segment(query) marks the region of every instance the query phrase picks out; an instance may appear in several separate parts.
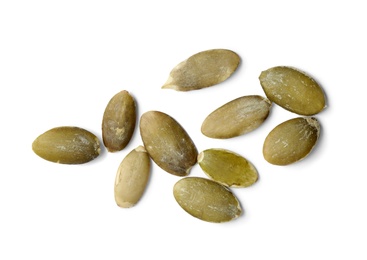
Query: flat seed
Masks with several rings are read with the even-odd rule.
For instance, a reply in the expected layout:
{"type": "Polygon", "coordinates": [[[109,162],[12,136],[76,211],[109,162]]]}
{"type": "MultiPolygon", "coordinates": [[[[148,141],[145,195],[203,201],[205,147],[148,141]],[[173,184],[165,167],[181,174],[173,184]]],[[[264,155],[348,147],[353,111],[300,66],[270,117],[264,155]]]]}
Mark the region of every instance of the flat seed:
{"type": "Polygon", "coordinates": [[[185,91],[201,89],[218,84],[230,77],[237,68],[240,62],[240,56],[231,50],[221,49],[211,49],[213,50],[208,50],[197,53],[190,57],[173,68],[167,81],[162,87],[163,88],[173,89],[179,91],[185,91]]]}
{"type": "Polygon", "coordinates": [[[149,179],[150,173],[150,159],[148,154],[143,146],[139,146],[131,151],[121,162],[117,171],[115,182],[114,190],[115,200],[118,206],[124,208],[128,208],[133,206],[139,201],[143,194],[146,188],[149,179]]]}
{"type": "Polygon", "coordinates": [[[269,163],[277,165],[289,165],[306,157],[311,151],[317,143],[320,132],[320,125],[316,118],[310,117],[298,117],[285,121],[277,126],[269,133],[264,142],[263,149],[263,153],[264,157],[269,163]]]}
{"type": "Polygon", "coordinates": [[[253,184],[257,181],[258,177],[258,173],[255,167],[245,158],[240,155],[228,150],[222,149],[208,149],[201,152],[198,157],[198,162],[201,168],[207,176],[216,181],[226,186],[233,187],[247,187],[253,184]]]}
{"type": "Polygon", "coordinates": [[[103,142],[109,152],[113,152],[120,151],[125,148],[130,141],[132,137],[135,128],[136,122],[136,107],[135,102],[133,98],[127,90],[123,90],[112,97],[105,109],[102,122],[102,134],[103,142]]]}
{"type": "Polygon", "coordinates": [[[180,179],[174,186],[173,193],[177,202],[186,212],[195,217],[204,221],[218,223],[230,221],[239,217],[242,211],[239,201],[231,191],[226,187],[214,181],[208,179],[197,177],[188,177],[180,179]]]}
{"type": "Polygon", "coordinates": [[[140,132],[145,148],[155,163],[164,170],[174,175],[180,176],[184,176],[188,175],[192,166],[196,164],[198,152],[196,147],[189,135],[179,123],[170,116],[162,112],[156,111],[148,111],[141,116],[140,123],[140,132]]]}
{"type": "Polygon", "coordinates": [[[284,66],[277,66],[264,71],[259,75],[260,83],[265,93],[269,100],[277,104],[287,110],[298,114],[307,116],[314,115],[322,111],[325,107],[325,98],[323,90],[316,81],[305,73],[297,69],[284,66]]]}
{"type": "Polygon", "coordinates": [[[92,133],[84,129],[78,127],[64,126],[62,127],[57,127],[49,130],[37,137],[32,144],[32,149],[37,155],[46,160],[57,163],[68,164],[82,164],[90,161],[97,157],[100,153],[100,144],[98,138],[92,133]]]}
{"type": "Polygon", "coordinates": [[[201,127],[201,132],[206,136],[212,138],[225,139],[239,136],[252,131],[260,126],[268,116],[271,108],[271,102],[266,98],[256,95],[251,95],[249,96],[244,96],[233,100],[227,103],[215,110],[205,118],[201,127]]]}

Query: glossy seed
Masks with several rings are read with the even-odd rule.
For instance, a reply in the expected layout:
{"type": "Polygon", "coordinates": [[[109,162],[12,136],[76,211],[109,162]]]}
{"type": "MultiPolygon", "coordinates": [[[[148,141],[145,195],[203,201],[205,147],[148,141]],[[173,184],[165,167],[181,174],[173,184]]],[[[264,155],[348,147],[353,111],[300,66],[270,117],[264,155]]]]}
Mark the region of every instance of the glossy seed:
{"type": "Polygon", "coordinates": [[[163,88],[173,89],[179,91],[185,91],[201,89],[221,83],[232,75],[237,68],[240,62],[240,56],[231,50],[221,49],[213,49],[211,50],[203,51],[193,55],[173,68],[167,81],[162,87],[163,88]]]}
{"type": "Polygon", "coordinates": [[[100,153],[100,143],[97,137],[92,133],[84,129],[78,127],[64,126],[62,127],[57,127],[49,130],[37,137],[32,144],[32,149],[37,155],[46,160],[57,163],[68,164],[82,164],[90,161],[97,157],[100,153]]]}
{"type": "Polygon", "coordinates": [[[120,151],[125,148],[130,141],[134,132],[136,123],[136,107],[135,102],[133,98],[127,90],[123,90],[112,97],[106,107],[104,113],[102,123],[102,134],[103,142],[105,146],[109,152],[113,152],[120,151]]]}
{"type": "Polygon", "coordinates": [[[155,163],[164,170],[174,175],[180,176],[184,176],[188,175],[192,166],[196,164],[198,152],[196,147],[189,135],[181,125],[172,117],[160,111],[148,111],[141,116],[140,123],[140,132],[145,148],[155,163]]]}
{"type": "Polygon", "coordinates": [[[212,138],[225,139],[239,136],[252,131],[260,126],[268,116],[271,108],[271,102],[266,98],[256,95],[251,95],[249,96],[244,96],[233,100],[220,107],[207,116],[203,122],[201,128],[201,132],[206,136],[212,138]]]}
{"type": "Polygon", "coordinates": [[[226,187],[216,182],[209,179],[197,177],[188,177],[180,179],[174,186],[173,193],[177,202],[186,212],[195,217],[204,221],[218,223],[230,221],[239,217],[242,211],[239,201],[231,191],[226,187]]]}
{"type": "Polygon", "coordinates": [[[309,116],[314,115],[322,111],[325,107],[325,98],[323,90],[316,81],[305,73],[297,69],[284,66],[277,66],[261,72],[259,79],[260,79],[260,83],[265,93],[269,100],[277,104],[287,110],[296,113],[296,114],[309,116]]]}
{"type": "Polygon", "coordinates": [[[320,125],[316,118],[310,117],[298,117],[285,121],[277,126],[269,133],[264,142],[263,149],[263,153],[264,157],[269,163],[277,165],[288,165],[298,161],[304,158],[309,154],[316,144],[318,140],[320,132],[320,125]]]}
{"type": "Polygon", "coordinates": [[[139,146],[131,151],[121,162],[117,171],[115,182],[114,190],[115,200],[118,206],[124,208],[128,208],[133,206],[139,201],[143,194],[146,188],[149,179],[150,173],[150,159],[148,154],[143,146],[139,146]]]}
{"type": "Polygon", "coordinates": [[[250,161],[240,155],[228,150],[222,149],[208,149],[201,152],[198,157],[198,162],[201,168],[207,176],[216,181],[226,186],[233,187],[246,187],[250,186],[256,182],[258,178],[258,173],[256,169],[250,161]]]}

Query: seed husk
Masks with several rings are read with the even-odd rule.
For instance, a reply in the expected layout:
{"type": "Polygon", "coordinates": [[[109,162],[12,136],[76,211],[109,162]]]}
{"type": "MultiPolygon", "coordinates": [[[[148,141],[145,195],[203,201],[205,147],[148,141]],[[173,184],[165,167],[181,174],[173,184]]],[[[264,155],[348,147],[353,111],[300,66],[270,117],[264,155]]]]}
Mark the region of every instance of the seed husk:
{"type": "Polygon", "coordinates": [[[313,117],[298,117],[286,121],[278,125],[269,133],[264,142],[263,151],[264,158],[270,163],[276,165],[288,165],[298,161],[304,158],[312,151],[318,140],[320,132],[320,125],[317,119],[313,117]]]}
{"type": "Polygon", "coordinates": [[[285,66],[278,66],[262,71],[259,77],[260,83],[268,99],[287,110],[300,115],[310,116],[321,112],[325,107],[325,98],[324,93],[320,85],[312,78],[304,72],[294,68],[285,66]]]}
{"type": "Polygon", "coordinates": [[[201,128],[201,132],[206,136],[211,138],[224,139],[235,137],[245,134],[252,131],[260,126],[265,121],[269,114],[271,106],[271,102],[267,98],[257,95],[250,95],[237,98],[229,102],[218,108],[208,115],[203,122],[201,128]]]}
{"type": "Polygon", "coordinates": [[[183,61],[173,68],[167,81],[161,88],[172,89],[179,91],[187,91],[200,89],[212,86],[221,83],[232,75],[237,68],[240,62],[240,58],[238,54],[230,50],[224,49],[213,49],[200,52],[195,54],[183,61]]]}
{"type": "Polygon", "coordinates": [[[195,217],[204,221],[218,223],[230,221],[237,218],[241,215],[242,211],[239,201],[231,191],[226,187],[217,182],[205,178],[197,177],[186,177],[181,179],[174,185],[173,192],[176,201],[186,212],[195,217]]]}
{"type": "Polygon", "coordinates": [[[57,163],[66,164],[82,164],[90,161],[97,157],[100,153],[100,143],[97,137],[92,133],[80,127],[67,126],[63,126],[50,129],[36,138],[32,144],[32,149],[37,155],[46,160],[57,163]]]}
{"type": "Polygon", "coordinates": [[[180,176],[184,176],[188,175],[192,166],[196,164],[198,152],[194,143],[183,127],[172,117],[160,111],[148,111],[141,116],[140,123],[140,132],[145,148],[155,163],[164,170],[174,175],[180,176]]]}
{"type": "Polygon", "coordinates": [[[130,141],[134,132],[136,123],[136,107],[135,102],[133,98],[127,90],[123,90],[112,97],[106,107],[104,113],[102,123],[102,134],[103,142],[105,146],[109,152],[115,152],[120,151],[126,147],[130,141]]]}
{"type": "Polygon", "coordinates": [[[198,161],[199,165],[206,175],[210,178],[226,186],[231,187],[246,187],[250,186],[255,183],[258,179],[258,173],[256,169],[251,162],[250,163],[247,159],[240,155],[231,151],[225,149],[211,148],[213,149],[208,149],[201,152],[198,157],[198,161]]]}
{"type": "Polygon", "coordinates": [[[149,179],[150,173],[150,158],[148,154],[143,146],[139,146],[127,154],[120,164],[118,169],[116,175],[114,190],[115,200],[118,206],[124,208],[128,208],[136,205],[141,198],[146,188],[149,179]]]}

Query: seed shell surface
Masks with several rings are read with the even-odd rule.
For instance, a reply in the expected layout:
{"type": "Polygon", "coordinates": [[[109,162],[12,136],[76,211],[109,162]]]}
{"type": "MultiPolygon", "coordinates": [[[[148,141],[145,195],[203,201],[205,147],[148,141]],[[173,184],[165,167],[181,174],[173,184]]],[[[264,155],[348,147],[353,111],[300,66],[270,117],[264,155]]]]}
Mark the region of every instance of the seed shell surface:
{"type": "Polygon", "coordinates": [[[181,179],[174,185],[173,192],[175,198],[178,204],[188,213],[194,217],[204,221],[216,223],[227,222],[237,218],[241,215],[242,211],[239,201],[233,193],[226,187],[219,183],[209,179],[198,177],[186,177],[181,179]]]}
{"type": "Polygon", "coordinates": [[[239,136],[252,131],[260,126],[265,121],[269,114],[271,106],[271,103],[268,99],[258,95],[250,95],[237,98],[227,103],[215,110],[206,117],[201,126],[201,132],[206,136],[212,138],[225,139],[239,136]]]}
{"type": "Polygon", "coordinates": [[[165,171],[174,175],[180,176],[184,176],[188,175],[191,169],[197,162],[198,151],[193,141],[183,127],[173,118],[167,114],[159,111],[148,111],[143,114],[140,119],[140,132],[145,148],[154,162],[165,171]]]}
{"type": "Polygon", "coordinates": [[[263,151],[264,158],[270,163],[276,165],[288,165],[298,161],[304,158],[312,151],[318,140],[320,133],[320,125],[317,119],[313,117],[298,117],[286,121],[278,125],[269,133],[264,142],[263,151]]]}
{"type": "Polygon", "coordinates": [[[246,187],[250,186],[255,183],[258,179],[258,173],[256,169],[251,162],[242,156],[231,151],[223,149],[216,149],[208,149],[201,152],[198,157],[198,161],[199,165],[206,175],[212,179],[226,186],[233,187],[246,187]]]}
{"type": "Polygon", "coordinates": [[[195,54],[183,61],[173,68],[167,81],[161,88],[172,89],[179,91],[187,91],[200,89],[212,86],[221,83],[232,75],[236,70],[240,62],[240,58],[238,54],[230,50],[224,49],[213,49],[200,52],[195,54]]]}
{"type": "Polygon", "coordinates": [[[46,160],[57,163],[66,164],[82,164],[90,161],[96,158],[100,153],[100,143],[97,137],[92,133],[82,128],[69,126],[63,126],[61,127],[57,127],[49,130],[37,137],[32,144],[32,149],[37,155],[46,160]]]}
{"type": "Polygon", "coordinates": [[[277,66],[261,72],[259,77],[260,83],[268,99],[287,110],[300,115],[310,116],[321,112],[326,106],[325,96],[322,88],[316,81],[304,72],[294,68],[285,66],[277,66]]]}

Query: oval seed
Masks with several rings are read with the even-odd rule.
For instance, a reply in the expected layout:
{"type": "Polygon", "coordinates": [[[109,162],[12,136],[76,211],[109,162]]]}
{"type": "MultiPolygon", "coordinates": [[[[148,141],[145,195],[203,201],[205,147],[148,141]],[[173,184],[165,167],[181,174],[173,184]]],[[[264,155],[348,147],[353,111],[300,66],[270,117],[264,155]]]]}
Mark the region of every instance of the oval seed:
{"type": "Polygon", "coordinates": [[[139,146],[131,151],[121,162],[117,171],[115,182],[114,190],[115,200],[118,206],[125,208],[128,208],[133,206],[139,201],[143,194],[146,188],[150,174],[150,159],[148,154],[143,146],[139,146]]]}
{"type": "Polygon", "coordinates": [[[175,198],[177,202],[186,212],[195,217],[204,221],[219,223],[222,222],[226,222],[238,218],[241,214],[242,210],[239,201],[229,189],[217,182],[208,179],[197,177],[187,177],[181,179],[174,185],[173,192],[175,198]]]}
{"type": "Polygon", "coordinates": [[[230,77],[237,68],[240,62],[240,56],[231,50],[221,49],[214,49],[212,50],[203,51],[193,55],[173,68],[167,81],[162,87],[163,88],[173,89],[179,91],[185,91],[201,89],[218,84],[230,77]]]}
{"type": "Polygon", "coordinates": [[[277,66],[261,72],[259,79],[262,87],[269,100],[277,104],[287,110],[298,114],[308,116],[316,114],[322,111],[325,107],[325,97],[322,89],[316,81],[305,73],[294,68],[283,66],[277,66]]]}
{"type": "Polygon", "coordinates": [[[135,128],[136,122],[136,107],[135,102],[133,98],[127,90],[123,90],[112,97],[105,109],[102,122],[102,134],[103,142],[109,152],[114,152],[119,151],[126,147],[130,141],[132,137],[135,128]]]}
{"type": "Polygon", "coordinates": [[[271,102],[266,98],[256,95],[252,95],[248,96],[244,96],[233,100],[220,107],[207,116],[201,127],[201,131],[206,137],[222,139],[236,137],[247,133],[259,127],[265,120],[269,114],[271,106],[271,102]]]}
{"type": "Polygon", "coordinates": [[[253,184],[257,181],[258,177],[258,173],[255,167],[246,159],[240,155],[228,150],[222,149],[208,149],[201,152],[198,157],[198,162],[203,171],[207,175],[212,179],[226,186],[241,187],[247,187],[253,184]]]}
{"type": "Polygon", "coordinates": [[[52,162],[66,164],[80,164],[88,162],[94,159],[100,154],[100,144],[98,138],[92,133],[84,129],[77,127],[65,126],[63,127],[57,127],[49,130],[37,137],[32,144],[32,148],[35,153],[42,158],[52,162]]]}
{"type": "Polygon", "coordinates": [[[162,112],[156,111],[148,111],[141,116],[140,123],[140,131],[143,142],[146,149],[153,161],[164,170],[174,175],[181,176],[188,175],[192,166],[196,164],[198,152],[195,145],[190,137],[181,125],[174,119],[170,116],[162,112]]]}
{"type": "Polygon", "coordinates": [[[298,117],[285,121],[277,126],[269,133],[264,142],[263,151],[264,158],[270,163],[277,165],[287,165],[305,158],[311,151],[317,143],[320,132],[320,125],[316,118],[310,117],[298,117]]]}

